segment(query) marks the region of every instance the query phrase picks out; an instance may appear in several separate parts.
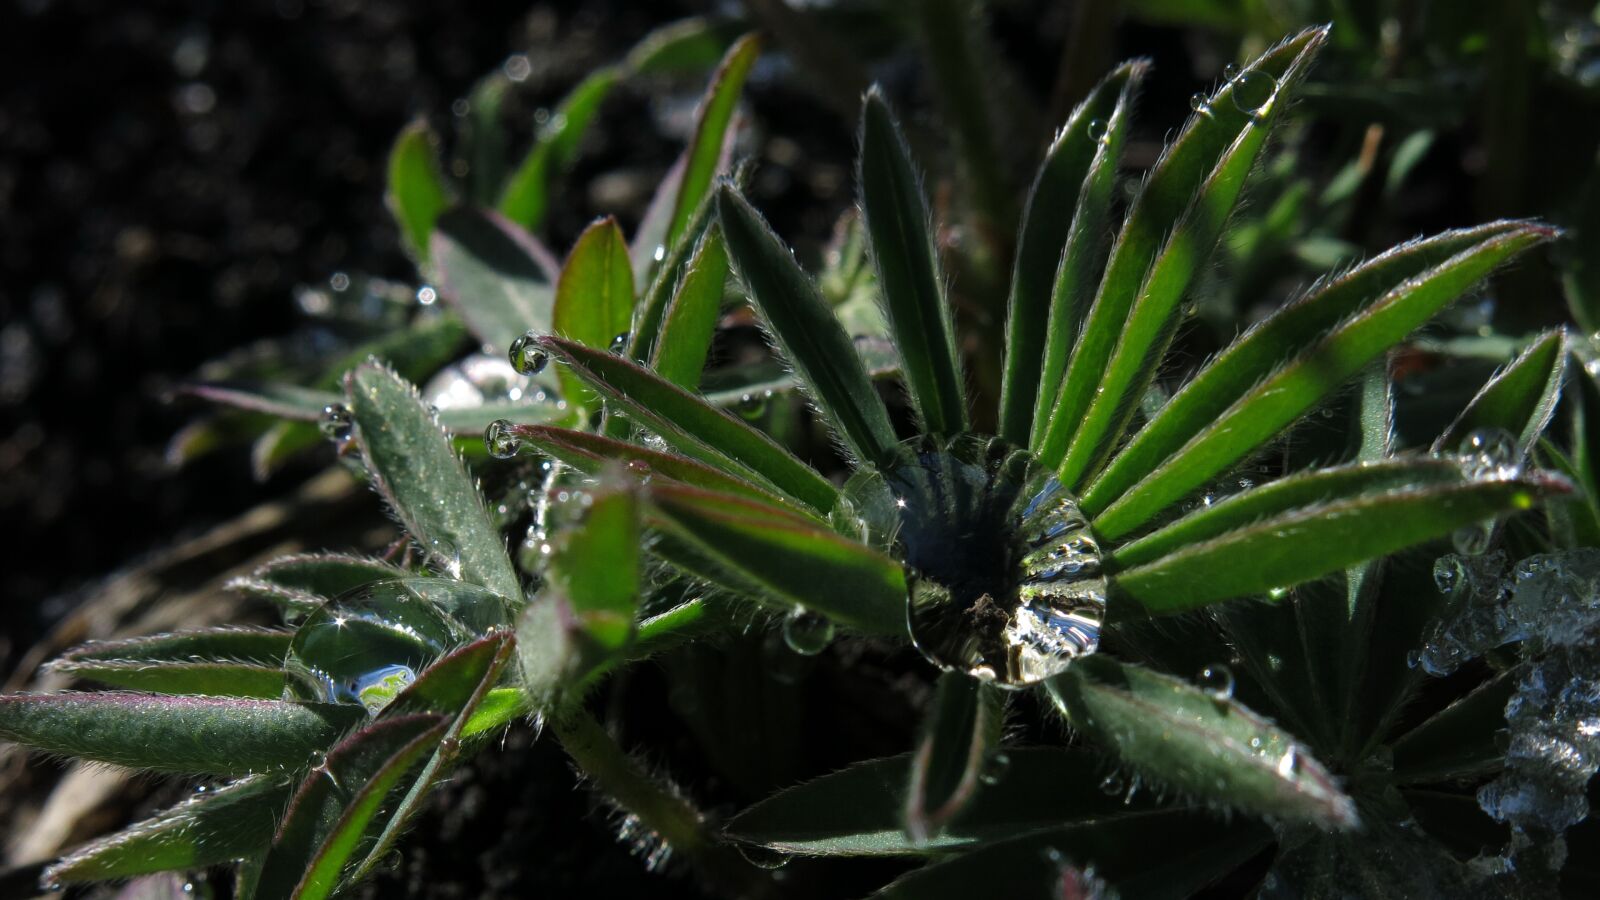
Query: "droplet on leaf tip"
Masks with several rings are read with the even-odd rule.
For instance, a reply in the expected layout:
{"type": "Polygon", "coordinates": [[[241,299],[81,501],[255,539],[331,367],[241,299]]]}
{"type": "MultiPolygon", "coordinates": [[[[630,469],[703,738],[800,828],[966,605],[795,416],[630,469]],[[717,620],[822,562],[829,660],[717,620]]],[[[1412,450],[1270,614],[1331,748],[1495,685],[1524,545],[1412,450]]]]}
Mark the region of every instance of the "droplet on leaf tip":
{"type": "Polygon", "coordinates": [[[795,606],[785,617],[782,628],[783,637],[786,645],[796,653],[805,656],[813,656],[822,652],[833,640],[835,627],[831,619],[801,606],[795,606]]]}
{"type": "Polygon", "coordinates": [[[542,372],[549,362],[549,354],[536,343],[541,336],[538,332],[530,330],[513,341],[508,352],[508,358],[513,368],[521,375],[534,375],[542,372]]]}

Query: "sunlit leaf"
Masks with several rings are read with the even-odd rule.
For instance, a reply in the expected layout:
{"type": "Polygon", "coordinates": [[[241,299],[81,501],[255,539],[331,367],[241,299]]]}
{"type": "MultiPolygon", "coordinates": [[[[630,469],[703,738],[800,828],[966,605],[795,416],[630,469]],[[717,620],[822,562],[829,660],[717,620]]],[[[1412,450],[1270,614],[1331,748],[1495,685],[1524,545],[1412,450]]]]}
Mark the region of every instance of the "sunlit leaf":
{"type": "Polygon", "coordinates": [[[506,182],[497,202],[497,209],[510,220],[530,231],[539,231],[549,208],[551,193],[556,181],[570,166],[601,105],[619,80],[621,72],[614,68],[606,67],[592,71],[570,91],[550,113],[546,122],[538,128],[533,144],[506,182]]]}
{"type": "Polygon", "coordinates": [[[933,699],[925,715],[917,748],[912,754],[905,794],[905,831],[913,844],[925,844],[972,804],[982,789],[985,768],[993,763],[990,756],[998,751],[1005,702],[1000,690],[961,673],[947,672],[940,676],[933,699]]]}
{"type": "Polygon", "coordinates": [[[439,161],[435,137],[425,121],[416,120],[402,130],[390,152],[385,200],[400,229],[406,247],[417,260],[424,262],[428,259],[431,234],[440,215],[450,204],[452,191],[444,179],[439,161]]]}
{"type": "MultiPolygon", "coordinates": [[[[610,351],[618,340],[627,341],[626,333],[633,315],[634,289],[625,240],[614,219],[606,218],[594,222],[581,234],[568,257],[557,284],[552,323],[554,333],[591,348],[610,351]]],[[[564,395],[571,404],[592,406],[592,395],[579,379],[564,368],[559,373],[564,395]]]]}
{"type": "Polygon", "coordinates": [[[698,388],[720,314],[729,268],[726,248],[719,229],[713,227],[706,230],[682,276],[663,317],[659,339],[654,344],[651,366],[660,376],[689,390],[698,388]]]}
{"type": "Polygon", "coordinates": [[[284,683],[283,660],[290,646],[290,631],[248,628],[218,628],[111,641],[96,641],[76,647],[49,665],[47,670],[131,690],[164,694],[189,694],[276,699],[283,695],[284,683]]]}
{"type": "Polygon", "coordinates": [[[431,245],[438,293],[456,309],[483,346],[504,353],[513,341],[530,329],[545,332],[551,328],[557,262],[524,231],[495,214],[460,207],[441,216],[431,245]]]}
{"type": "Polygon", "coordinates": [[[1530,448],[1549,422],[1557,402],[1565,374],[1566,344],[1562,331],[1551,331],[1532,343],[1524,352],[1498,372],[1477,394],[1458,418],[1434,444],[1435,452],[1456,450],[1472,433],[1481,429],[1500,429],[1512,436],[1523,454],[1530,448]]]}
{"type": "Polygon", "coordinates": [[[741,38],[730,47],[712,78],[700,108],[683,175],[674,204],[664,244],[670,248],[683,236],[694,211],[708,192],[723,157],[723,149],[735,108],[746,79],[760,52],[760,38],[751,33],[741,38]]]}

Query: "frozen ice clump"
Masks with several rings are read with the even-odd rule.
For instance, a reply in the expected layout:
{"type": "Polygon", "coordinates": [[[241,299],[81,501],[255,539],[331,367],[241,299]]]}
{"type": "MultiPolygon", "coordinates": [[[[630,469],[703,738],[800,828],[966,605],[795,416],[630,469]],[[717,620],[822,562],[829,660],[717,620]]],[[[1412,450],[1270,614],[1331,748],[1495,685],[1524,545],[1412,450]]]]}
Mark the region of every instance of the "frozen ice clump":
{"type": "Polygon", "coordinates": [[[1421,650],[1412,661],[1430,675],[1441,677],[1453,672],[1463,664],[1507,643],[1521,638],[1506,607],[1512,583],[1505,577],[1506,557],[1502,551],[1476,556],[1452,554],[1439,558],[1434,569],[1435,582],[1448,601],[1447,612],[1430,627],[1421,650]]]}

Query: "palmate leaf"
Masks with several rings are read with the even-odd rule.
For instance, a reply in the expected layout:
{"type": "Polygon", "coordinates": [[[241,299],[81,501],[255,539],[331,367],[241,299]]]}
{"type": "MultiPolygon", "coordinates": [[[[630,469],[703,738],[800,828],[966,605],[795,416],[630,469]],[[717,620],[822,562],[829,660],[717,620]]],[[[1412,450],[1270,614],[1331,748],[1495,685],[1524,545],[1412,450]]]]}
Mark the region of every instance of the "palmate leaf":
{"type": "Polygon", "coordinates": [[[514,225],[492,213],[458,207],[441,216],[431,244],[434,273],[440,295],[454,306],[482,344],[502,351],[529,329],[545,332],[551,328],[555,280],[560,267],[548,251],[514,225]]]}
{"type": "Polygon", "coordinates": [[[1327,827],[1350,828],[1358,822],[1355,807],[1328,772],[1292,736],[1224,694],[1201,689],[1169,676],[1097,655],[1081,660],[1047,684],[1048,691],[1073,728],[1110,752],[1142,777],[1213,805],[1327,827]]]}
{"type": "Polygon", "coordinates": [[[836,435],[857,458],[866,462],[889,462],[896,439],[885,405],[877,393],[849,337],[818,290],[764,220],[734,188],[724,184],[716,194],[718,214],[732,260],[750,296],[783,353],[803,381],[810,396],[830,422],[836,435]]]}
{"type": "Polygon", "coordinates": [[[864,762],[777,792],[736,815],[725,828],[732,839],[789,854],[808,856],[929,856],[970,848],[1069,823],[1105,819],[1149,811],[1155,796],[1129,798],[1102,788],[1104,767],[1099,757],[1083,748],[1035,747],[1006,750],[1006,762],[943,829],[922,841],[911,841],[904,828],[905,789],[912,772],[913,757],[909,754],[864,762]]]}
{"type": "Polygon", "coordinates": [[[1326,27],[1307,30],[1267,52],[1209,97],[1163,154],[1131,208],[1111,252],[1103,278],[1071,356],[1057,402],[1035,452],[1047,466],[1059,468],[1063,485],[1076,491],[1113,446],[1154,373],[1150,360],[1158,359],[1170,341],[1182,313],[1182,301],[1191,278],[1207,258],[1273,125],[1284,115],[1288,94],[1327,37],[1326,27]]]}
{"type": "Polygon", "coordinates": [[[1505,764],[1505,750],[1500,741],[1506,730],[1506,704],[1516,690],[1517,670],[1513,669],[1498,675],[1403,735],[1393,743],[1394,777],[1397,784],[1425,784],[1476,777],[1494,772],[1505,764]]]}
{"type": "Polygon", "coordinates": [[[285,674],[282,666],[293,633],[281,630],[249,628],[220,628],[112,641],[98,641],[80,645],[48,665],[47,671],[93,680],[114,687],[159,694],[187,694],[274,699],[283,696],[285,674]]]}
{"type": "Polygon", "coordinates": [[[1127,535],[1240,460],[1311,409],[1359,369],[1429,319],[1500,264],[1553,234],[1548,228],[1525,222],[1499,222],[1398,247],[1322,287],[1243,336],[1181,390],[1082,494],[1082,509],[1094,518],[1097,533],[1109,540],[1127,535]]]}
{"type": "Polygon", "coordinates": [[[924,433],[950,435],[965,431],[968,421],[959,356],[956,349],[952,314],[930,229],[931,221],[908,147],[881,93],[874,87],[864,101],[861,120],[858,177],[863,213],[884,306],[901,358],[906,383],[924,433]]]}
{"type": "Polygon", "coordinates": [[[176,697],[131,693],[64,693],[45,695],[15,695],[0,697],[0,737],[36,750],[132,768],[167,773],[242,776],[257,772],[294,770],[306,765],[312,754],[326,749],[366,715],[356,706],[255,699],[186,696],[176,697]]]}
{"type": "Polygon", "coordinates": [[[824,478],[763,433],[653,373],[615,355],[554,337],[542,339],[540,345],[564,362],[608,402],[682,452],[736,474],[768,484],[822,513],[832,508],[838,491],[824,478]]]}
{"type": "Polygon", "coordinates": [[[480,584],[514,604],[521,601],[521,585],[498,532],[489,517],[482,498],[445,435],[413,387],[378,364],[366,364],[352,371],[346,381],[346,398],[357,427],[363,458],[375,486],[385,497],[410,534],[446,571],[461,579],[480,584]]]}
{"type": "Polygon", "coordinates": [[[181,803],[111,835],[79,847],[46,870],[42,882],[50,886],[125,878],[157,872],[191,870],[225,864],[264,852],[270,844],[279,819],[289,799],[291,784],[287,777],[276,775],[253,775],[225,786],[200,792],[181,803]]]}
{"type": "MultiPolygon", "coordinates": [[[[1275,588],[1304,582],[1360,562],[1418,544],[1507,513],[1529,509],[1542,494],[1569,490],[1564,480],[1537,472],[1496,480],[1465,478],[1459,481],[1355,494],[1267,516],[1214,538],[1181,547],[1154,560],[1122,570],[1111,578],[1115,587],[1153,613],[1175,612],[1223,599],[1265,593],[1275,588]]],[[[1243,502],[1255,502],[1246,491],[1243,502]]]]}
{"type": "Polygon", "coordinates": [[[1031,188],[1019,233],[1007,306],[1005,367],[1001,391],[999,436],[1021,447],[1029,444],[1038,405],[1045,421],[1078,328],[1103,261],[1099,248],[1109,216],[1118,159],[1131,115],[1133,97],[1149,66],[1145,61],[1126,62],[1108,75],[1074,111],[1053,140],[1031,188]]]}
{"type": "Polygon", "coordinates": [[[650,486],[648,519],[654,528],[695,553],[685,568],[718,583],[731,576],[731,586],[790,605],[800,605],[845,625],[869,633],[900,635],[905,633],[905,580],[900,564],[860,544],[840,537],[817,521],[753,499],[664,484],[650,486]]]}

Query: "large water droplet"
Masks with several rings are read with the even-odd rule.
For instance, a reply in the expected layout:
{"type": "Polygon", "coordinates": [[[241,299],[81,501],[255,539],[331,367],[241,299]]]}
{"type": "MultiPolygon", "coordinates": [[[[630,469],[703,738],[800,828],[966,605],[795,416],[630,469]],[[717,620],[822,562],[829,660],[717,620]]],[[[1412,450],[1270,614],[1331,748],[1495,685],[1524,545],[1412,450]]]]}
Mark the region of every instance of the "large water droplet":
{"type": "Polygon", "coordinates": [[[893,465],[862,470],[844,488],[875,541],[888,546],[908,569],[908,628],[916,646],[933,664],[1012,688],[1028,686],[1059,673],[1074,659],[1096,650],[1108,594],[1098,546],[1074,497],[1065,492],[1049,470],[1037,465],[1026,452],[991,436],[961,435],[944,442],[923,436],[898,447],[893,465]]]}
{"type": "Polygon", "coordinates": [[[538,345],[539,333],[531,330],[514,340],[509,349],[508,358],[512,366],[519,373],[525,375],[533,375],[542,371],[549,362],[549,354],[538,345]]]}
{"type": "Polygon", "coordinates": [[[493,457],[501,460],[514,458],[521,448],[522,442],[515,432],[513,423],[503,418],[490,423],[484,434],[484,440],[487,451],[493,457]]]}
{"type": "Polygon", "coordinates": [[[333,404],[325,407],[320,418],[318,428],[325,437],[341,445],[351,440],[354,428],[354,418],[349,408],[341,404],[333,404]]]}
{"type": "Polygon", "coordinates": [[[1200,671],[1197,680],[1200,687],[1208,692],[1218,701],[1226,701],[1231,700],[1235,687],[1235,680],[1232,672],[1227,666],[1219,664],[1213,664],[1205,667],[1200,671]]]}
{"type": "Polygon", "coordinates": [[[1241,112],[1250,116],[1258,116],[1264,114],[1272,102],[1276,94],[1278,82],[1269,74],[1258,69],[1243,72],[1230,79],[1232,104],[1241,112]]]}
{"type": "Polygon", "coordinates": [[[1499,428],[1483,428],[1472,431],[1462,442],[1459,448],[1462,468],[1469,477],[1480,480],[1504,480],[1516,478],[1521,474],[1518,464],[1519,453],[1516,440],[1509,432],[1499,428]]]}
{"type": "Polygon", "coordinates": [[[782,628],[785,644],[796,653],[806,656],[818,655],[832,642],[835,631],[834,623],[827,617],[797,605],[785,617],[782,628]]]}

